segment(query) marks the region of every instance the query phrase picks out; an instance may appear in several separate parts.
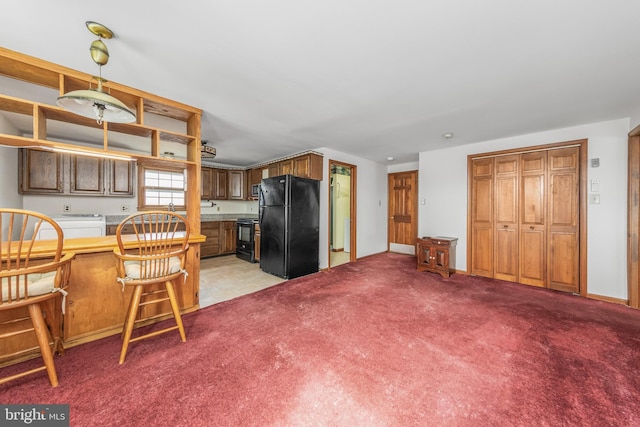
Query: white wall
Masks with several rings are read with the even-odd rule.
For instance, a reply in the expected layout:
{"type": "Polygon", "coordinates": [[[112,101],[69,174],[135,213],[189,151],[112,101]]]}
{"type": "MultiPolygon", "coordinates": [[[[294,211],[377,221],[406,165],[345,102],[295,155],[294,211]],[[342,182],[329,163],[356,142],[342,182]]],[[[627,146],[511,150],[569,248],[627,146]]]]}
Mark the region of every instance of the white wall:
{"type": "Polygon", "coordinates": [[[314,149],[324,155],[323,163],[324,177],[320,187],[320,268],[328,268],[329,240],[329,213],[328,209],[329,193],[329,160],[334,160],[357,166],[356,180],[357,184],[356,217],[357,236],[356,247],[356,257],[360,258],[377,253],[385,252],[387,248],[387,197],[386,166],[349,154],[326,148],[314,149]]]}
{"type": "MultiPolygon", "coordinates": [[[[0,207],[11,208],[22,208],[22,197],[18,192],[18,149],[10,147],[0,147],[0,171],[2,171],[2,185],[0,185],[0,207]]],[[[6,120],[4,116],[0,114],[0,134],[17,135],[19,134],[18,130],[6,120]]]]}
{"type": "Polygon", "coordinates": [[[600,158],[600,167],[588,169],[588,180],[595,178],[600,180],[601,204],[588,206],[587,222],[588,253],[587,257],[588,271],[587,293],[622,299],[627,299],[626,271],[627,267],[626,252],[627,172],[627,135],[630,129],[630,118],[589,124],[479,143],[442,150],[419,153],[419,198],[426,198],[426,205],[419,205],[419,235],[434,235],[458,237],[456,269],[467,271],[467,251],[467,156],[472,154],[588,138],[588,158],[600,158]]]}
{"type": "Polygon", "coordinates": [[[419,168],[419,162],[410,162],[402,164],[390,165],[387,168],[387,173],[389,174],[393,173],[411,171],[420,169],[419,168]]]}

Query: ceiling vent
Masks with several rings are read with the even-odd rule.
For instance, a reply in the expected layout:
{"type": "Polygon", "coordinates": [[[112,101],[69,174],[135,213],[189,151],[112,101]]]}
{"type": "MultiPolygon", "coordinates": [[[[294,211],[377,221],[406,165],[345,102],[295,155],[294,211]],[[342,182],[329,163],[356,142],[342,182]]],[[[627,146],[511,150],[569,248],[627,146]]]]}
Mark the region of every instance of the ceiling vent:
{"type": "Polygon", "coordinates": [[[201,158],[204,159],[212,159],[216,157],[216,149],[212,147],[210,147],[206,145],[206,141],[203,141],[201,147],[201,158]]]}

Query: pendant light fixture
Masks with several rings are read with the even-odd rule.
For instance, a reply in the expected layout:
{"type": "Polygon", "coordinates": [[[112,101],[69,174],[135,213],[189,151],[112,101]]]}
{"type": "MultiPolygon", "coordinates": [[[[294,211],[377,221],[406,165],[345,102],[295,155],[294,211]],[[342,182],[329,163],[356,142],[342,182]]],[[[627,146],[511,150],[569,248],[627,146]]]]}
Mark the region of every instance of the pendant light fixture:
{"type": "Polygon", "coordinates": [[[87,21],[86,25],[90,32],[98,36],[97,40],[93,41],[90,48],[91,58],[99,67],[99,76],[92,76],[97,83],[97,87],[93,88],[90,81],[89,90],[77,90],[66,93],[57,99],[57,104],[65,109],[81,116],[95,119],[100,126],[103,122],[126,123],[135,122],[136,118],[135,113],[128,108],[124,103],[103,90],[103,83],[107,82],[101,75],[101,67],[108,62],[109,54],[107,47],[101,39],[109,39],[113,38],[113,32],[106,27],[96,22],[87,21]]]}

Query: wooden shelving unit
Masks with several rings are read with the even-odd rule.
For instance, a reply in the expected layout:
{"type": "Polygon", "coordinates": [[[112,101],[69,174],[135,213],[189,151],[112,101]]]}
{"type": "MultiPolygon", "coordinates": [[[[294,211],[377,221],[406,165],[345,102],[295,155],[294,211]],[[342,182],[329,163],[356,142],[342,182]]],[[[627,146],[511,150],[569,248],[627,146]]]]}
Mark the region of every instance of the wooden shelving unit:
{"type": "MultiPolygon", "coordinates": [[[[136,112],[136,122],[131,124],[105,123],[99,126],[95,120],[79,116],[54,105],[57,97],[52,97],[50,104],[0,93],[0,111],[24,116],[22,122],[30,121],[32,127],[21,135],[0,133],[0,145],[16,147],[49,149],[60,148],[83,153],[125,156],[143,162],[164,163],[170,165],[183,164],[187,171],[187,216],[193,231],[198,233],[200,228],[200,125],[202,113],[200,109],[117,83],[107,82],[104,87],[109,93],[122,101],[136,112]],[[182,153],[174,158],[165,158],[163,148],[172,144],[181,149],[182,153]],[[73,135],[92,135],[85,140],[78,136],[65,138],[65,131],[73,135]],[[168,123],[166,127],[156,124],[164,120],[168,123]],[[155,126],[145,125],[147,117],[155,126]],[[128,137],[135,141],[127,147],[128,137]]],[[[0,75],[16,81],[16,87],[24,84],[55,91],[60,95],[73,90],[89,88],[92,76],[82,72],[0,47],[0,75]]]]}

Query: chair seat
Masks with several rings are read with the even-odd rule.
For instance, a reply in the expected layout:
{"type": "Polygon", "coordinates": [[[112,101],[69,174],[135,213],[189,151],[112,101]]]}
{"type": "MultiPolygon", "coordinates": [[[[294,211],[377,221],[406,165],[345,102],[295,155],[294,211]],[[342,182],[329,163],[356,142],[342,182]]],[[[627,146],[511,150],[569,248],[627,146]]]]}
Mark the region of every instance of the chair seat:
{"type": "Polygon", "coordinates": [[[164,258],[157,261],[124,261],[124,266],[126,277],[123,279],[134,280],[161,277],[167,274],[173,274],[181,271],[181,260],[177,257],[170,257],[168,261],[169,263],[167,271],[165,271],[165,265],[166,261],[164,258]]]}
{"type": "MultiPolygon", "coordinates": [[[[28,295],[30,297],[37,296],[53,292],[55,288],[55,282],[56,271],[51,272],[41,273],[35,273],[27,275],[28,295]]],[[[2,302],[8,302],[9,286],[9,280],[6,278],[2,278],[2,302]]],[[[17,279],[19,282],[19,298],[21,299],[25,297],[24,292],[24,276],[18,276],[17,279]]],[[[15,284],[15,276],[11,281],[12,299],[16,299],[15,294],[16,287],[15,284]]]]}

